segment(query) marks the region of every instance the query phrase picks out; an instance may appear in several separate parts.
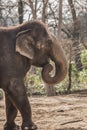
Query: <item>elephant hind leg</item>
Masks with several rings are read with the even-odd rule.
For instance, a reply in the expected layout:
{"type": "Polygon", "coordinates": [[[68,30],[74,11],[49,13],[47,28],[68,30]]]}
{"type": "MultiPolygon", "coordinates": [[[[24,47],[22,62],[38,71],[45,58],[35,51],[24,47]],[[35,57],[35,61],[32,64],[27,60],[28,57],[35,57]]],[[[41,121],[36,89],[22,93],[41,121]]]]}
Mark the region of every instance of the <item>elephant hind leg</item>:
{"type": "Polygon", "coordinates": [[[7,94],[5,94],[6,110],[6,115],[7,121],[4,126],[4,130],[18,130],[19,128],[20,127],[16,125],[14,121],[17,115],[17,111],[18,112],[16,107],[15,107],[7,94]]]}
{"type": "Polygon", "coordinates": [[[32,118],[31,107],[27,97],[26,91],[23,80],[18,77],[16,78],[14,78],[10,79],[9,88],[8,86],[7,92],[10,98],[15,105],[18,110],[20,111],[22,118],[22,128],[21,126],[22,130],[35,130],[37,129],[36,124],[35,126],[32,120],[32,118]]]}

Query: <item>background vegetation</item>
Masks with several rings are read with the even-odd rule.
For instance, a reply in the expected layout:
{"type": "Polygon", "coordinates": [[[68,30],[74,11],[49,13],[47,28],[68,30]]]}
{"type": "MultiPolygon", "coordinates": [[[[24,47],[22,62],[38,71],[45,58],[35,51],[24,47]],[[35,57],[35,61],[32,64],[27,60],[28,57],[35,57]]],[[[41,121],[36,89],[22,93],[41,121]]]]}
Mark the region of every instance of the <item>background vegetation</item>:
{"type": "MultiPolygon", "coordinates": [[[[64,50],[67,58],[69,68],[67,76],[65,80],[59,84],[54,87],[54,86],[45,85],[41,78],[41,70],[37,68],[33,67],[32,68],[27,74],[27,75],[24,80],[25,80],[25,85],[27,89],[27,91],[29,95],[36,94],[41,94],[54,95],[57,93],[65,91],[69,92],[75,90],[83,89],[87,89],[87,39],[87,0],[55,0],[17,0],[0,0],[0,26],[3,26],[16,25],[29,20],[34,19],[38,19],[44,22],[49,26],[51,31],[55,34],[64,50]]],[[[0,93],[2,93],[1,90],[0,93]]]]}

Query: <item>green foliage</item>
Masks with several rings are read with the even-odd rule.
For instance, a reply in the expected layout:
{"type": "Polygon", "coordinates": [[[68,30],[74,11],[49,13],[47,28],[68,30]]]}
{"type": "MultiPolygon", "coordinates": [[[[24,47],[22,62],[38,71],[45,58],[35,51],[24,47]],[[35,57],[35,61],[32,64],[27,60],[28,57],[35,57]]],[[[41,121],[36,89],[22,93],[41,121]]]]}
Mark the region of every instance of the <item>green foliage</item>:
{"type": "Polygon", "coordinates": [[[87,50],[83,50],[81,54],[81,59],[84,69],[87,69],[87,50]]]}
{"type": "Polygon", "coordinates": [[[75,64],[76,63],[72,62],[72,86],[73,88],[71,89],[83,89],[87,88],[87,50],[83,50],[81,54],[81,61],[83,66],[83,70],[81,71],[77,71],[76,66],[75,68],[75,64]]]}
{"type": "MultiPolygon", "coordinates": [[[[73,61],[71,62],[72,66],[72,71],[71,76],[72,74],[71,80],[72,78],[72,85],[71,89],[72,91],[75,90],[82,89],[86,89],[87,87],[87,50],[83,50],[81,54],[81,59],[83,67],[83,71],[77,71],[75,64],[75,62],[73,61]]],[[[26,77],[25,78],[25,85],[27,89],[28,94],[32,95],[32,93],[46,94],[45,93],[45,86],[43,80],[42,82],[41,73],[41,69],[37,68],[35,68],[35,71],[33,73],[29,72],[28,72],[26,77]]],[[[58,84],[56,85],[55,86],[56,92],[61,92],[66,91],[69,83],[69,79],[68,74],[65,79],[66,80],[64,80],[58,84]]]]}
{"type": "Polygon", "coordinates": [[[67,91],[68,81],[68,76],[66,76],[66,78],[61,82],[55,86],[56,90],[56,92],[63,92],[67,91]]]}
{"type": "Polygon", "coordinates": [[[44,84],[41,77],[41,69],[37,68],[35,68],[35,72],[34,73],[28,72],[25,78],[25,85],[27,89],[28,94],[32,95],[32,93],[38,93],[38,92],[42,94],[45,92],[44,88],[44,84]]]}
{"type": "MultiPolygon", "coordinates": [[[[73,61],[71,62],[72,66],[72,69],[71,72],[72,70],[71,74],[72,84],[71,82],[72,87],[71,85],[71,91],[77,90],[80,89],[87,89],[87,50],[83,50],[81,54],[81,60],[83,67],[83,71],[78,71],[76,68],[75,62],[73,61]]],[[[69,83],[69,79],[68,76],[67,76],[64,81],[63,81],[57,85],[56,86],[56,90],[57,92],[62,91],[66,91],[69,83]]]]}

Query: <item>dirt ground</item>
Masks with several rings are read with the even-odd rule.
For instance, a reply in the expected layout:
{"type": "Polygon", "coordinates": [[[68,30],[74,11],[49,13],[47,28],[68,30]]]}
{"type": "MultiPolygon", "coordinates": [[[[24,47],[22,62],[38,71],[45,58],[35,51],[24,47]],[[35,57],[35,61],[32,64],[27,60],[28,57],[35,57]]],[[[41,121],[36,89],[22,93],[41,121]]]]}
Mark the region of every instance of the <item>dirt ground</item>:
{"type": "MultiPolygon", "coordinates": [[[[33,116],[33,121],[37,124],[38,128],[38,130],[87,130],[87,91],[82,91],[77,93],[66,95],[61,95],[53,97],[30,97],[29,99],[31,103],[32,110],[33,116]]],[[[0,130],[3,130],[3,125],[5,122],[5,107],[4,100],[0,100],[0,130]]],[[[16,117],[16,122],[21,125],[21,118],[19,113],[17,119],[16,117]]]]}

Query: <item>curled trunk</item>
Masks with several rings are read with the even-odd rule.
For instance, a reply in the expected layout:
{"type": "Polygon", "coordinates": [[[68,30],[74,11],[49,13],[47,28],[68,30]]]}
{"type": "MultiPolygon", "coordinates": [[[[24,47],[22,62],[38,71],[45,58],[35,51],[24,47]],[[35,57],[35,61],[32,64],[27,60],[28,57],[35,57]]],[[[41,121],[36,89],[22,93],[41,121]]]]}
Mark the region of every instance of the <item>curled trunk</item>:
{"type": "Polygon", "coordinates": [[[51,60],[53,60],[55,64],[55,72],[54,76],[51,76],[50,73],[53,69],[52,65],[50,64],[45,65],[43,68],[42,73],[42,77],[44,81],[48,84],[53,85],[51,84],[56,84],[62,81],[65,77],[67,73],[67,63],[64,52],[63,51],[59,44],[58,44],[56,39],[53,35],[52,38],[52,44],[53,42],[52,46],[51,50],[52,49],[50,52],[50,56],[51,60]]]}

